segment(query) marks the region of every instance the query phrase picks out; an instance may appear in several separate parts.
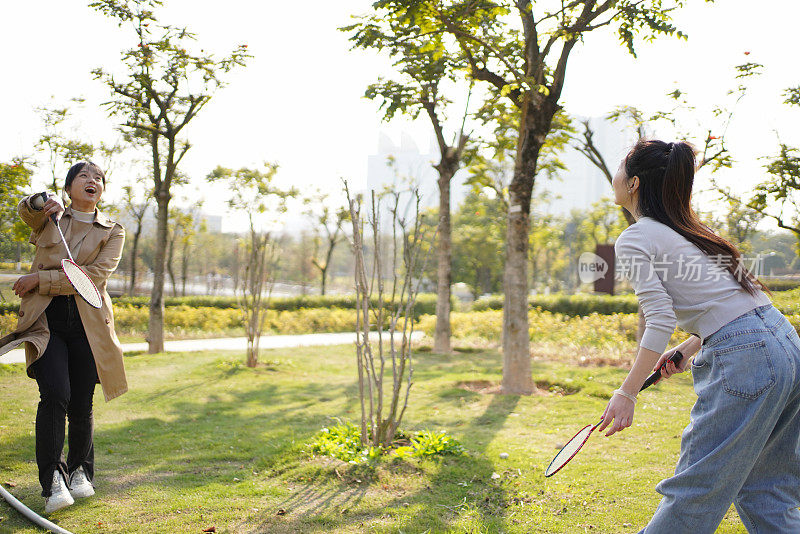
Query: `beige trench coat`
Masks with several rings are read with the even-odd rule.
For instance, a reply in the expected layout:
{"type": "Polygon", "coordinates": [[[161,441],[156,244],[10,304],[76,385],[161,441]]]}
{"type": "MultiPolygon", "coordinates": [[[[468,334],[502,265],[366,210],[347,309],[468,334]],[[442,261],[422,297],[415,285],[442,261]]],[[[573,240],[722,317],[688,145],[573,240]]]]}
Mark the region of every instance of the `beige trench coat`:
{"type": "MultiPolygon", "coordinates": [[[[101,212],[97,211],[94,223],[84,238],[75,261],[86,271],[101,293],[103,305],[97,310],[77,295],[75,300],[96,364],[98,376],[107,402],[127,392],[127,383],[123,363],[123,352],[115,331],[111,300],[106,290],[107,279],[117,267],[121,258],[125,235],[123,227],[101,212]]],[[[75,291],[60,267],[61,260],[67,257],[65,248],[58,232],[48,217],[41,211],[32,209],[28,202],[30,196],[19,203],[18,210],[20,217],[32,230],[30,242],[37,246],[30,272],[39,272],[39,288],[22,297],[17,326],[13,332],[0,338],[0,355],[25,342],[27,375],[35,379],[31,366],[43,353],[50,339],[45,310],[55,295],[75,295],[75,291]]],[[[67,235],[72,221],[72,209],[67,207],[60,221],[61,230],[67,235]]]]}

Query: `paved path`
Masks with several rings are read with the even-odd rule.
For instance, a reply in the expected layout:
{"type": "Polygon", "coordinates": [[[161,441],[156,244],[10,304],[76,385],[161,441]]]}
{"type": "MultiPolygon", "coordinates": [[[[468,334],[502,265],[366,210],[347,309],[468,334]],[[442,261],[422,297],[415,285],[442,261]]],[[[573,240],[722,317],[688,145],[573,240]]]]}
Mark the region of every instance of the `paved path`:
{"type": "MultiPolygon", "coordinates": [[[[263,336],[259,345],[261,349],[286,348],[305,346],[338,345],[354,343],[357,335],[353,333],[329,333],[298,335],[285,335],[263,336]]],[[[242,351],[246,349],[246,337],[224,338],[165,341],[165,352],[186,352],[212,350],[223,351],[242,351]]],[[[20,347],[0,357],[0,363],[21,363],[25,361],[24,351],[20,347]]],[[[148,343],[127,343],[122,345],[124,352],[148,351],[148,343]]],[[[417,340],[423,333],[415,331],[412,339],[417,340]]]]}

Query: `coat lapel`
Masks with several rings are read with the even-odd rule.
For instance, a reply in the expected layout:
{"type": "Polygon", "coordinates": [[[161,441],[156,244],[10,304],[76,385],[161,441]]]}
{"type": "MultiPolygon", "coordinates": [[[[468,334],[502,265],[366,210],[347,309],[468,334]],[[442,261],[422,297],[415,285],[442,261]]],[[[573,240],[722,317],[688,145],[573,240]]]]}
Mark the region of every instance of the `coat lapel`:
{"type": "Polygon", "coordinates": [[[80,265],[84,265],[93,255],[101,244],[108,240],[115,223],[104,214],[98,210],[96,213],[95,220],[83,241],[78,256],[74,260],[80,265]]]}

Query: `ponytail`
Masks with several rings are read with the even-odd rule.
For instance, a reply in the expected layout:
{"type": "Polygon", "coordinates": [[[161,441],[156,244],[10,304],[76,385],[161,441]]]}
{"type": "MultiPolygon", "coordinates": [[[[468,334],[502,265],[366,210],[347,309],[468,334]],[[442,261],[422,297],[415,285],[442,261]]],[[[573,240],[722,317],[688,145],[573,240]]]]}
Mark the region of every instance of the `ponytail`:
{"type": "Polygon", "coordinates": [[[744,265],[741,253],[731,242],[716,234],[700,222],[699,218],[691,205],[691,195],[696,165],[695,152],[692,146],[685,142],[667,143],[656,140],[640,140],[626,157],[625,164],[626,176],[639,176],[639,212],[668,226],[695,245],[708,256],[724,260],[724,266],[746,292],[753,296],[758,288],[769,292],[765,285],[754,276],[744,265]]]}

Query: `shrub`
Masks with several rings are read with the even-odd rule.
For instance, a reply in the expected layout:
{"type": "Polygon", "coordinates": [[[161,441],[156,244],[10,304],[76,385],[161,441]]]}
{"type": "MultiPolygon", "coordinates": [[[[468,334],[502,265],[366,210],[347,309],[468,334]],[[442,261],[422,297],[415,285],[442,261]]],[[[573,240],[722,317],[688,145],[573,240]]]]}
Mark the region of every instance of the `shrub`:
{"type": "MultiPolygon", "coordinates": [[[[619,313],[637,313],[638,305],[635,295],[619,295],[615,296],[603,295],[578,294],[574,295],[555,294],[551,295],[535,295],[528,298],[530,308],[539,308],[546,311],[573,316],[582,315],[588,315],[592,313],[608,314],[619,313]]],[[[479,299],[473,303],[472,311],[499,310],[503,308],[503,296],[491,296],[479,299]]]]}
{"type": "Polygon", "coordinates": [[[362,449],[360,443],[360,429],[354,424],[350,422],[344,422],[329,428],[323,428],[312,440],[309,444],[309,449],[313,454],[317,454],[334,458],[347,462],[356,463],[363,461],[362,449]]]}
{"type": "MultiPolygon", "coordinates": [[[[0,262],[0,270],[9,271],[13,271],[17,272],[16,269],[16,263],[12,262],[0,262]]],[[[30,262],[22,262],[20,267],[22,271],[26,272],[30,270],[31,266],[30,262]]]]}
{"type": "Polygon", "coordinates": [[[264,317],[265,330],[275,334],[304,334],[322,332],[350,332],[355,330],[355,314],[354,310],[334,308],[311,308],[291,311],[284,311],[268,310],[264,317]]]}
{"type": "MultiPolygon", "coordinates": [[[[370,462],[378,460],[383,456],[388,455],[393,458],[418,457],[427,457],[451,455],[466,455],[466,449],[454,438],[444,432],[438,433],[426,430],[418,432],[411,438],[410,445],[405,445],[386,450],[380,447],[368,446],[362,447],[360,441],[360,428],[351,422],[343,422],[329,428],[324,428],[312,438],[308,445],[308,449],[311,453],[334,458],[354,464],[370,462]]],[[[398,431],[398,437],[403,438],[403,433],[398,431]]]]}
{"type": "Polygon", "coordinates": [[[426,430],[417,433],[411,440],[412,455],[419,457],[442,455],[462,455],[466,454],[466,449],[454,438],[443,432],[439,433],[426,430]]]}
{"type": "MultiPolygon", "coordinates": [[[[276,311],[291,311],[303,309],[322,308],[335,308],[355,310],[356,306],[356,300],[354,295],[341,295],[327,296],[312,295],[308,296],[284,297],[275,297],[270,300],[269,309],[276,311]]],[[[188,296],[184,297],[165,297],[165,308],[180,306],[199,307],[208,307],[224,309],[233,308],[239,309],[239,304],[237,298],[232,296],[188,296]]],[[[420,294],[417,300],[415,310],[416,317],[426,314],[434,314],[436,307],[436,294],[420,294]]],[[[144,308],[149,306],[149,297],[139,296],[135,297],[123,296],[112,299],[115,304],[144,308]]],[[[453,298],[453,307],[457,306],[454,298],[453,298]]]]}
{"type": "Polygon", "coordinates": [[[800,288],[800,280],[784,279],[776,279],[772,280],[762,280],[772,292],[780,292],[792,290],[800,288]]]}
{"type": "Polygon", "coordinates": [[[13,331],[17,324],[17,317],[18,317],[16,313],[6,314],[0,315],[0,336],[3,336],[13,331]]]}
{"type": "MultiPolygon", "coordinates": [[[[618,314],[604,315],[593,313],[587,316],[571,316],[564,314],[550,312],[537,308],[529,312],[529,331],[531,341],[538,343],[551,342],[575,346],[589,346],[601,348],[617,347],[623,344],[635,343],[635,339],[638,320],[636,314],[618,314]]],[[[452,335],[457,338],[476,339],[494,344],[500,344],[502,340],[502,311],[491,311],[458,313],[451,314],[452,335]]],[[[435,316],[423,316],[417,328],[429,336],[433,336],[435,325],[435,316]]]]}
{"type": "Polygon", "coordinates": [[[791,290],[781,291],[773,294],[772,299],[775,306],[784,314],[789,315],[800,314],[800,288],[791,290]]]}

